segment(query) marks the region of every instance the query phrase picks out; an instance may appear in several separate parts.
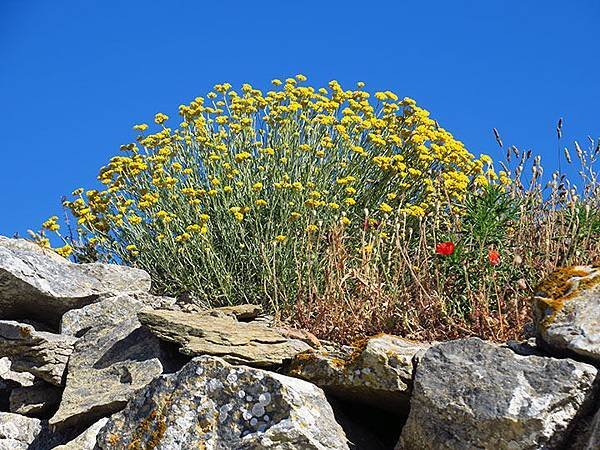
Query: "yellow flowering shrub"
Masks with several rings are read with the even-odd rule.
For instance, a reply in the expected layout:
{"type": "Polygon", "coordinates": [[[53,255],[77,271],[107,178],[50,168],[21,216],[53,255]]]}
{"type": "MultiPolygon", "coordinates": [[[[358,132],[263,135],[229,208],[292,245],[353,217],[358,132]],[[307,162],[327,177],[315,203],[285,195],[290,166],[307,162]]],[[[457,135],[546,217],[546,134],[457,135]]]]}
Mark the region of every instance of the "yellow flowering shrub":
{"type": "MultiPolygon", "coordinates": [[[[189,292],[206,305],[259,300],[274,310],[293,303],[306,292],[322,286],[322,263],[329,233],[340,228],[350,249],[355,248],[358,264],[392,235],[397,236],[398,224],[436,214],[450,213],[449,204],[461,204],[470,188],[486,185],[494,175],[489,156],[476,157],[411,99],[401,98],[389,91],[369,94],[360,82],[356,89],[344,89],[336,80],[320,90],[304,84],[306,77],[299,75],[284,81],[273,80],[273,90],[263,92],[246,83],[237,91],[228,83],[218,84],[207,95],[180,106],[178,120],[158,112],[153,126],[143,123],[133,127],[139,134],[134,142],[121,146],[121,154],[112,158],[97,176],[104,189],[77,190],[65,205],[76,220],[79,245],[63,247],[61,254],[100,258],[140,266],[151,273],[156,291],[174,294],[189,292]],[[314,274],[315,285],[305,285],[297,274],[314,274]]],[[[55,217],[43,225],[47,230],[58,231],[55,217]]]]}

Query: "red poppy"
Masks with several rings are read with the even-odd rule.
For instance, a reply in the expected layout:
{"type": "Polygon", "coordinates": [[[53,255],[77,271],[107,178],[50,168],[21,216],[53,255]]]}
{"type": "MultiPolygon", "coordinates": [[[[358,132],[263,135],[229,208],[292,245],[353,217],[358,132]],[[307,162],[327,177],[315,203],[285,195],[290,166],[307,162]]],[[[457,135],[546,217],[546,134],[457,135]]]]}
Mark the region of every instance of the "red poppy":
{"type": "Polygon", "coordinates": [[[489,262],[492,266],[495,266],[499,264],[500,262],[500,255],[498,251],[494,250],[489,250],[488,254],[488,258],[489,262]]]}
{"type": "Polygon", "coordinates": [[[445,255],[446,256],[451,255],[454,253],[455,245],[454,243],[449,241],[450,242],[445,242],[437,244],[436,249],[436,253],[441,255],[445,255]]]}

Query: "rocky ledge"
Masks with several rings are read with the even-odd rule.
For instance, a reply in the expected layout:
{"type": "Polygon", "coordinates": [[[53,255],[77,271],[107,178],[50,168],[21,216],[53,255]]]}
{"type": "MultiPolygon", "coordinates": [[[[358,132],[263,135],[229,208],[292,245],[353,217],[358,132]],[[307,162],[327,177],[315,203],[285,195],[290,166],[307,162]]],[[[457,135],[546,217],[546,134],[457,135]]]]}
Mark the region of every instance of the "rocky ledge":
{"type": "Polygon", "coordinates": [[[172,298],[150,295],[150,277],[141,270],[105,264],[74,264],[27,241],[0,237],[0,450],[185,449],[408,449],[600,449],[600,267],[581,266],[562,269],[542,282],[533,296],[537,342],[497,344],[474,338],[436,343],[413,342],[396,336],[379,335],[346,347],[320,341],[308,333],[276,326],[256,304],[201,310],[172,298]]]}

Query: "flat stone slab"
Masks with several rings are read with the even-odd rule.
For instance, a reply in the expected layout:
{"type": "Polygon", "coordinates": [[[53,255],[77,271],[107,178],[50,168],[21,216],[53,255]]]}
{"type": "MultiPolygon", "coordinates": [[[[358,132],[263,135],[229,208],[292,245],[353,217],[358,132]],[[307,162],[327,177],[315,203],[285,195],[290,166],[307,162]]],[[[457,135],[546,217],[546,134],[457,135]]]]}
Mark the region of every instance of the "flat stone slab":
{"type": "Polygon", "coordinates": [[[581,357],[596,364],[600,363],[600,266],[574,266],[560,269],[551,274],[535,289],[534,302],[534,309],[536,330],[538,341],[542,347],[561,356],[581,357]]]}
{"type": "Polygon", "coordinates": [[[141,291],[149,291],[151,282],[148,274],[142,270],[124,266],[97,263],[83,264],[75,264],[49,250],[43,249],[34,243],[23,239],[12,239],[0,236],[0,319],[12,319],[17,320],[28,319],[45,323],[57,329],[62,316],[66,311],[92,303],[97,300],[100,295],[141,291]]]}
{"type": "Polygon", "coordinates": [[[118,324],[113,328],[104,328],[92,329],[77,341],[70,359],[66,383],[59,409],[49,422],[51,426],[61,428],[92,423],[123,408],[134,393],[145,386],[162,373],[163,367],[160,360],[161,349],[159,340],[140,325],[135,317],[118,324]]]}
{"type": "Polygon", "coordinates": [[[69,336],[40,331],[36,331],[33,326],[12,321],[0,320],[0,357],[8,357],[11,361],[11,370],[18,372],[28,372],[56,386],[61,386],[67,362],[72,352],[76,338],[69,336]]]}
{"type": "Polygon", "coordinates": [[[312,349],[299,354],[291,361],[289,375],[301,378],[311,382],[322,388],[328,393],[344,400],[368,404],[400,414],[407,413],[412,385],[412,380],[416,359],[425,352],[430,345],[411,341],[390,335],[379,335],[368,339],[357,346],[335,351],[319,350],[312,349]]]}
{"type": "Polygon", "coordinates": [[[267,371],[243,366],[233,366],[216,357],[205,356],[195,358],[175,374],[161,376],[135,397],[124,410],[114,415],[100,432],[97,439],[98,448],[106,450],[120,448],[195,449],[278,449],[327,450],[348,449],[345,434],[334,418],[333,412],[322,390],[308,382],[267,371]]]}
{"type": "Polygon", "coordinates": [[[277,331],[260,322],[241,322],[231,315],[221,314],[217,312],[199,313],[165,310],[144,310],[138,313],[139,321],[159,338],[166,341],[179,344],[181,353],[191,356],[206,355],[219,356],[232,363],[263,367],[280,365],[297,354],[310,348],[308,344],[299,340],[287,338],[277,331]]]}
{"type": "Polygon", "coordinates": [[[438,343],[425,352],[417,366],[408,420],[403,429],[397,449],[411,450],[444,449],[514,449],[525,450],[562,448],[578,418],[587,413],[596,394],[597,388],[594,383],[598,370],[591,365],[568,359],[517,355],[512,350],[474,338],[438,343]]]}
{"type": "Polygon", "coordinates": [[[80,337],[92,328],[112,327],[121,322],[136,316],[137,312],[145,308],[172,306],[176,302],[174,298],[154,296],[150,294],[142,292],[138,293],[120,294],[103,298],[96,302],[77,309],[72,309],[66,312],[62,317],[60,329],[62,334],[80,337]]]}

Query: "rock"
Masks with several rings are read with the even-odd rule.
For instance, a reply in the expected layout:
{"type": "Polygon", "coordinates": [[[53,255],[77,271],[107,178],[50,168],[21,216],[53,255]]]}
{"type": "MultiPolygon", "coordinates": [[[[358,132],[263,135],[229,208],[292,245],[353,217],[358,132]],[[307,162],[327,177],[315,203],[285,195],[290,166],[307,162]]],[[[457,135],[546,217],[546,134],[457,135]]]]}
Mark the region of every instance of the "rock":
{"type": "Polygon", "coordinates": [[[0,412],[0,450],[27,450],[41,432],[42,428],[41,421],[38,419],[26,417],[16,414],[0,412]]]}
{"type": "Polygon", "coordinates": [[[62,314],[71,309],[80,308],[97,300],[100,295],[141,291],[147,292],[150,288],[150,276],[142,270],[123,266],[96,263],[86,264],[75,264],[49,250],[45,250],[32,242],[21,239],[11,239],[0,236],[0,319],[22,320],[26,318],[48,324],[57,330],[62,314]]]}
{"type": "Polygon", "coordinates": [[[267,371],[241,366],[233,366],[216,357],[203,356],[195,358],[176,374],[162,376],[154,381],[134,398],[123,411],[114,415],[100,432],[97,439],[98,449],[133,448],[189,449],[205,448],[226,449],[347,449],[346,438],[340,426],[335,422],[332,410],[321,389],[307,382],[267,371]]]}
{"type": "Polygon", "coordinates": [[[164,297],[159,297],[144,293],[134,293],[130,294],[121,294],[105,298],[79,309],[73,309],[66,312],[62,317],[60,329],[63,334],[79,337],[92,328],[107,327],[112,326],[123,321],[136,316],[137,312],[146,307],[155,307],[171,305],[175,302],[175,299],[164,297]]]}
{"type": "Polygon", "coordinates": [[[147,384],[162,373],[163,367],[160,360],[161,348],[159,340],[141,326],[137,319],[133,318],[118,324],[113,328],[105,328],[91,329],[77,341],[70,359],[66,383],[59,409],[49,422],[51,426],[61,428],[90,423],[104,416],[109,415],[123,408],[133,393],[147,384]]]}
{"type": "Polygon", "coordinates": [[[110,418],[102,418],[87,429],[84,432],[74,439],[66,444],[54,447],[53,450],[93,450],[96,445],[96,439],[99,432],[106,424],[110,418]]]}
{"type": "Polygon", "coordinates": [[[239,322],[231,315],[199,313],[188,313],[179,311],[159,310],[145,310],[138,313],[138,317],[141,323],[146,326],[158,337],[163,340],[181,345],[180,352],[188,356],[207,355],[219,356],[231,363],[263,367],[281,365],[284,361],[309,348],[308,344],[298,340],[286,338],[280,333],[262,323],[248,322],[239,322]]]}
{"type": "Polygon", "coordinates": [[[539,344],[560,356],[583,357],[585,360],[600,364],[600,266],[574,266],[561,269],[551,274],[536,288],[534,298],[534,308],[537,336],[539,344]]]}
{"type": "Polygon", "coordinates": [[[8,357],[2,357],[0,360],[0,380],[5,381],[13,381],[17,383],[21,386],[29,386],[33,385],[34,380],[35,376],[29,373],[25,372],[16,372],[11,369],[12,363],[8,357]]]}
{"type": "Polygon", "coordinates": [[[533,356],[520,356],[507,349],[475,338],[441,343],[431,347],[422,357],[417,367],[408,420],[403,429],[397,449],[463,449],[467,448],[490,449],[551,449],[560,448],[577,418],[587,409],[595,394],[594,380],[598,370],[590,365],[572,360],[533,356]]]}
{"type": "Polygon", "coordinates": [[[33,417],[44,416],[53,410],[59,404],[61,397],[62,389],[44,382],[40,381],[31,386],[15,388],[12,391],[9,398],[10,406],[10,412],[33,417]]]}
{"type": "Polygon", "coordinates": [[[579,436],[575,436],[576,441],[574,443],[571,450],[595,450],[600,449],[600,408],[582,430],[584,431],[579,436]]]}
{"type": "Polygon", "coordinates": [[[218,312],[235,317],[238,320],[242,321],[256,319],[264,311],[261,305],[245,304],[241,305],[237,305],[215,308],[211,312],[218,312]]]}
{"type": "Polygon", "coordinates": [[[408,410],[415,360],[420,355],[428,348],[429,344],[413,342],[390,335],[378,335],[363,342],[360,346],[336,352],[310,350],[297,355],[291,362],[289,374],[312,382],[330,394],[348,401],[365,403],[397,413],[408,410]]]}
{"type": "Polygon", "coordinates": [[[76,338],[73,337],[34,330],[33,326],[12,321],[0,320],[0,357],[8,356],[11,360],[11,370],[21,372],[28,372],[56,386],[62,385],[63,376],[67,362],[72,351],[76,338]]]}

